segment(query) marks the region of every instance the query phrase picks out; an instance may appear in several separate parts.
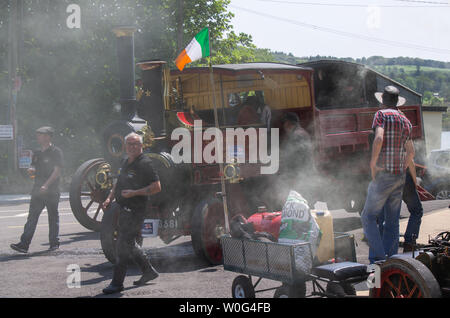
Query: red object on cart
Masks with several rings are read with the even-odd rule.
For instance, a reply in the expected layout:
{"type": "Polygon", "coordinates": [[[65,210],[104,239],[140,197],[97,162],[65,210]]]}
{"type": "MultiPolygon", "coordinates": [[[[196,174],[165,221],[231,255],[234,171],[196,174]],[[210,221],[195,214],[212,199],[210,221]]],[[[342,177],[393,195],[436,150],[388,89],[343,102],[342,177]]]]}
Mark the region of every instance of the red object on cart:
{"type": "Polygon", "coordinates": [[[256,213],[250,216],[247,220],[248,223],[253,223],[254,228],[256,232],[266,232],[271,234],[274,238],[278,239],[280,230],[281,220],[281,212],[262,212],[260,213],[256,213]]]}
{"type": "Polygon", "coordinates": [[[417,191],[419,195],[420,200],[423,201],[435,200],[435,197],[430,193],[422,187],[420,185],[416,185],[417,191]]]}

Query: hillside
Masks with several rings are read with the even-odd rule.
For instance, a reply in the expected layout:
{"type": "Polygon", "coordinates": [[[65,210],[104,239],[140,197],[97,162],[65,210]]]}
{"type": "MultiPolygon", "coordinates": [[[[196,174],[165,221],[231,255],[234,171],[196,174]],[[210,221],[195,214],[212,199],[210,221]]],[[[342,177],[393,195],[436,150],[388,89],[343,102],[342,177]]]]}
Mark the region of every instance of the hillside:
{"type": "MultiPolygon", "coordinates": [[[[416,58],[399,57],[395,58],[387,58],[376,56],[358,59],[348,58],[338,58],[330,56],[324,56],[296,57],[291,53],[287,54],[282,52],[270,52],[277,62],[295,64],[310,61],[325,59],[345,60],[345,61],[363,64],[387,76],[419,93],[423,96],[423,106],[448,106],[450,110],[450,63],[446,62],[431,60],[427,60],[416,58]]],[[[443,129],[450,132],[450,112],[443,115],[443,129]]]]}
{"type": "Polygon", "coordinates": [[[387,76],[419,93],[423,96],[423,105],[442,106],[450,106],[450,63],[432,60],[425,60],[417,58],[398,57],[396,58],[387,58],[376,56],[358,59],[348,58],[338,58],[330,56],[295,57],[292,53],[287,54],[282,52],[271,52],[274,58],[278,62],[294,64],[310,61],[325,59],[330,59],[343,60],[363,64],[387,76]]]}

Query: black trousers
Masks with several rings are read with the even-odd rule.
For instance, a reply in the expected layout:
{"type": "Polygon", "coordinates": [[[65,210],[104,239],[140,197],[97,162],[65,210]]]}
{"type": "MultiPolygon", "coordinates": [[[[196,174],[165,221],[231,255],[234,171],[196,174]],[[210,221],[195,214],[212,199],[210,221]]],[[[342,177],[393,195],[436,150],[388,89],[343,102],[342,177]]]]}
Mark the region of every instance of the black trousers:
{"type": "Polygon", "coordinates": [[[138,214],[121,209],[119,217],[118,232],[118,237],[116,245],[116,261],[114,267],[112,285],[119,286],[123,285],[129,263],[132,261],[137,264],[143,273],[152,270],[151,263],[143,252],[136,243],[136,239],[140,234],[141,229],[143,225],[144,217],[138,214]]]}
{"type": "Polygon", "coordinates": [[[41,194],[37,191],[33,191],[30,203],[27,221],[24,227],[24,231],[21,237],[21,243],[27,247],[29,246],[34,235],[40,214],[46,206],[47,210],[49,227],[49,240],[50,246],[55,246],[59,245],[59,217],[58,208],[60,196],[60,192],[52,192],[41,194]]]}

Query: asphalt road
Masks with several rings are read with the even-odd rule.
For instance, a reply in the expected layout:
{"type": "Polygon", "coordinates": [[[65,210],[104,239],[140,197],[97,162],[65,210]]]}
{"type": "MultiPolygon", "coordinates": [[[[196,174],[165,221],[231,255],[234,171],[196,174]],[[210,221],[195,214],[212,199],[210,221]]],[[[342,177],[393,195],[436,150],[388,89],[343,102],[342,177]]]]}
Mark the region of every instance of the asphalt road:
{"type": "MultiPolygon", "coordinates": [[[[28,204],[10,205],[0,206],[0,287],[0,297],[107,297],[102,294],[102,289],[108,285],[112,277],[112,265],[105,259],[100,245],[99,234],[87,230],[76,221],[70,209],[69,202],[60,202],[60,234],[61,246],[59,251],[48,252],[48,222],[45,210],[42,214],[28,254],[20,254],[10,249],[9,244],[18,242],[28,213],[28,204]],[[69,268],[78,266],[81,280],[79,288],[71,286],[66,281],[72,282],[73,274],[69,268]]],[[[140,277],[138,268],[130,267],[125,283],[125,289],[122,293],[108,297],[221,298],[230,298],[232,281],[238,274],[223,270],[223,266],[211,266],[200,260],[194,255],[189,236],[178,239],[167,246],[158,238],[144,238],[144,249],[161,276],[143,287],[133,287],[132,282],[140,277]]],[[[367,244],[361,241],[361,227],[358,214],[338,210],[333,212],[335,231],[356,233],[358,262],[367,263],[367,244]]],[[[449,206],[450,200],[424,202],[425,213],[449,206]]],[[[279,286],[279,282],[262,280],[257,289],[263,289],[279,286]]],[[[274,290],[257,293],[257,297],[273,297],[274,290]]],[[[403,205],[402,216],[407,217],[408,213],[403,205]]],[[[362,285],[356,289],[366,288],[362,285]]]]}

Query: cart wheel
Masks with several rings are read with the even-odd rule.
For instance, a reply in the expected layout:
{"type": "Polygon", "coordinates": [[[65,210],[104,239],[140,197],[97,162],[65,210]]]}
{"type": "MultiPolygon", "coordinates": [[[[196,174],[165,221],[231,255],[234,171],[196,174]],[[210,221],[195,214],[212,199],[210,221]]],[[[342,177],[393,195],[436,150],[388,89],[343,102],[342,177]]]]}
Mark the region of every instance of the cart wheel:
{"type": "Polygon", "coordinates": [[[284,284],[281,287],[277,288],[274,294],[274,298],[304,298],[306,294],[306,284],[305,282],[301,282],[294,285],[290,285],[284,284]]]}
{"type": "Polygon", "coordinates": [[[441,293],[439,284],[429,269],[418,260],[411,258],[391,258],[381,265],[381,275],[380,288],[374,288],[370,290],[370,296],[374,298],[441,298],[441,293]]]}
{"type": "Polygon", "coordinates": [[[232,297],[235,298],[255,298],[255,291],[251,281],[248,277],[241,275],[234,279],[232,286],[232,297]]]}
{"type": "Polygon", "coordinates": [[[356,296],[356,291],[353,285],[348,283],[341,283],[329,282],[327,285],[326,289],[326,293],[334,295],[341,298],[347,296],[347,295],[356,296]]]}

